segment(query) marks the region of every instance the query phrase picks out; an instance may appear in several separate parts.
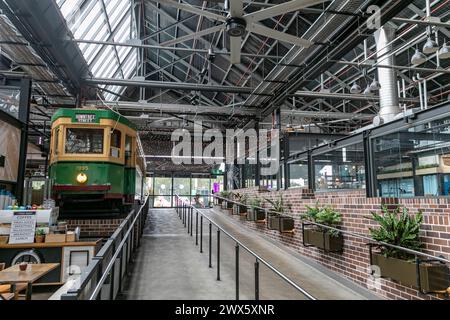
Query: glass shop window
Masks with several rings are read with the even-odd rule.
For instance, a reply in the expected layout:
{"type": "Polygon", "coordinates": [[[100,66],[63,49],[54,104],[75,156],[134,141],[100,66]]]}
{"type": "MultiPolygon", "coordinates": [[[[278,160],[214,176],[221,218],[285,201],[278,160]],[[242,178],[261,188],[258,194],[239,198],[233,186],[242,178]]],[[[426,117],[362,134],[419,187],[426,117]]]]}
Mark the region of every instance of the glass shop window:
{"type": "Polygon", "coordinates": [[[401,129],[397,132],[378,137],[373,140],[374,160],[378,190],[378,196],[385,197],[400,197],[404,198],[418,196],[432,197],[448,195],[450,186],[448,179],[450,171],[450,117],[418,123],[411,127],[401,129]]]}
{"type": "Polygon", "coordinates": [[[65,154],[103,154],[104,134],[104,129],[97,129],[75,128],[66,128],[65,154]]]}
{"type": "Polygon", "coordinates": [[[330,150],[314,157],[315,175],[315,182],[316,190],[345,189],[362,189],[366,188],[365,181],[364,152],[362,142],[349,146],[330,150]]]}
{"type": "Polygon", "coordinates": [[[308,188],[309,184],[308,183],[308,166],[306,158],[305,160],[300,160],[294,163],[292,163],[288,164],[289,168],[289,187],[292,188],[308,188]]]}
{"type": "Polygon", "coordinates": [[[117,130],[114,130],[111,134],[111,139],[110,156],[113,157],[118,158],[120,157],[121,139],[121,132],[117,130]]]}

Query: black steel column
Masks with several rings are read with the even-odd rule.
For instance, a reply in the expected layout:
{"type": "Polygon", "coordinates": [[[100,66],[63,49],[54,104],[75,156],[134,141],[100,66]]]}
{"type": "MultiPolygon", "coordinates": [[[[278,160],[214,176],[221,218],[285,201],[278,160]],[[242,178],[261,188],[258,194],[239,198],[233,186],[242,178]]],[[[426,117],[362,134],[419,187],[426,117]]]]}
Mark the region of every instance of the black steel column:
{"type": "Polygon", "coordinates": [[[284,188],[285,190],[289,189],[290,185],[290,172],[288,162],[289,157],[290,153],[289,134],[285,134],[284,137],[284,149],[283,153],[284,157],[284,188]]]}
{"type": "Polygon", "coordinates": [[[307,154],[308,164],[308,188],[311,190],[315,190],[315,171],[312,153],[311,149],[310,151],[309,149],[307,154]]]}
{"type": "Polygon", "coordinates": [[[260,145],[259,140],[259,120],[255,125],[255,129],[258,139],[256,140],[258,140],[256,152],[256,156],[255,175],[255,186],[259,187],[261,183],[261,172],[260,157],[260,153],[259,149],[260,145]]]}
{"type": "Polygon", "coordinates": [[[20,84],[21,85],[20,92],[19,111],[18,118],[23,124],[21,132],[21,137],[19,153],[18,173],[17,178],[17,182],[15,191],[15,195],[19,203],[23,205],[27,205],[23,201],[24,184],[26,167],[26,163],[28,140],[28,128],[30,105],[30,100],[32,85],[31,80],[27,78],[22,78],[20,84]]]}
{"type": "Polygon", "coordinates": [[[364,159],[365,172],[366,186],[366,197],[373,197],[377,196],[376,178],[376,174],[373,159],[373,154],[372,149],[370,143],[371,139],[370,138],[370,131],[363,131],[363,137],[364,159]]]}

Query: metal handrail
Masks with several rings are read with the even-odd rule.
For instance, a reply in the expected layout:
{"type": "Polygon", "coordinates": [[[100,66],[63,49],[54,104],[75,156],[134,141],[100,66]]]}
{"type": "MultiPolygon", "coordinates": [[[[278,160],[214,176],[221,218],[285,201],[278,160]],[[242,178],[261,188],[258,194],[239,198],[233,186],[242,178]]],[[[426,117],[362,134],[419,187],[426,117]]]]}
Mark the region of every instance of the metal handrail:
{"type": "MultiPolygon", "coordinates": [[[[404,251],[417,256],[417,255],[429,258],[438,261],[445,263],[450,263],[450,260],[441,257],[437,257],[433,255],[411,249],[391,244],[382,241],[378,241],[359,233],[352,232],[325,225],[312,221],[306,219],[302,219],[301,216],[299,220],[306,221],[310,224],[313,224],[320,227],[328,229],[337,231],[343,234],[347,234],[347,235],[356,237],[370,242],[370,243],[393,248],[404,251]]],[[[215,195],[211,195],[215,198],[221,199],[223,200],[232,202],[239,205],[248,206],[247,204],[240,203],[236,201],[215,195]]],[[[268,212],[272,212],[264,208],[257,207],[258,209],[262,209],[268,212]]]]}
{"type": "Polygon", "coordinates": [[[299,286],[278,270],[274,267],[268,262],[241,242],[228,232],[221,227],[216,223],[206,216],[197,208],[183,200],[179,195],[175,195],[181,202],[181,203],[186,205],[194,210],[206,219],[213,225],[218,229],[229,237],[234,241],[241,247],[271,270],[281,278],[301,293],[309,299],[312,300],[318,300],[315,297],[299,286]]]}
{"type": "MultiPolygon", "coordinates": [[[[141,218],[143,209],[148,207],[149,196],[146,196],[145,200],[136,213],[135,209],[131,210],[129,213],[106,243],[100,250],[93,259],[93,260],[83,272],[80,278],[80,283],[78,287],[68,290],[66,299],[78,299],[81,293],[86,287],[86,286],[96,273],[103,272],[99,282],[96,282],[96,286],[89,299],[90,300],[97,298],[98,294],[101,290],[101,288],[104,284],[105,280],[110,272],[112,267],[116,261],[117,257],[121,252],[125,244],[129,239],[130,233],[133,232],[136,225],[136,221],[141,218]],[[115,250],[111,258],[105,271],[102,270],[102,262],[105,254],[110,250],[115,250]],[[122,236],[120,244],[116,249],[115,247],[115,240],[120,236],[122,236]],[[123,232],[127,225],[129,226],[126,232],[122,237],[123,232]],[[134,215],[134,220],[130,224],[130,220],[134,215]]],[[[132,251],[138,246],[141,230],[138,230],[137,239],[132,238],[132,246],[130,254],[131,256],[132,251]]],[[[128,260],[128,250],[126,254],[128,260]]],[[[139,227],[142,229],[142,225],[139,227]]]]}
{"type": "MultiPolygon", "coordinates": [[[[119,245],[116,249],[107,266],[96,286],[88,300],[95,300],[100,292],[104,283],[108,277],[110,272],[112,268],[115,264],[117,258],[122,251],[124,245],[128,240],[129,235],[133,230],[137,220],[140,216],[145,205],[141,206],[133,221],[129,227],[127,231],[123,237],[119,245]]],[[[144,203],[148,202],[148,197],[147,199],[144,203]]]]}

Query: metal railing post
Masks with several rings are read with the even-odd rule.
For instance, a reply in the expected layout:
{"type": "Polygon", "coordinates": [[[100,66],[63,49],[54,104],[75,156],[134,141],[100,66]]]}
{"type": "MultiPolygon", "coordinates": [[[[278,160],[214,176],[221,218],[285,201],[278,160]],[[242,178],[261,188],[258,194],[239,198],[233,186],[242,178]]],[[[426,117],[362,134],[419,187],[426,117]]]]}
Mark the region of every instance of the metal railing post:
{"type": "Polygon", "coordinates": [[[196,246],[198,246],[198,213],[196,210],[196,238],[195,236],[196,240],[196,246]]]}
{"type": "Polygon", "coordinates": [[[236,280],[236,300],[239,300],[239,246],[236,242],[235,251],[235,268],[236,276],[235,274],[236,280]]]}
{"type": "Polygon", "coordinates": [[[200,253],[203,253],[203,215],[201,215],[200,218],[200,253]]]}
{"type": "Polygon", "coordinates": [[[210,221],[209,226],[209,268],[212,268],[212,225],[210,221]]]}
{"type": "Polygon", "coordinates": [[[220,281],[220,230],[218,227],[217,232],[217,281],[220,281]]]}
{"type": "Polygon", "coordinates": [[[190,235],[192,238],[193,234],[193,209],[191,206],[189,211],[190,217],[190,235]]]}
{"type": "Polygon", "coordinates": [[[259,263],[258,259],[256,259],[255,263],[254,267],[255,265],[255,300],[259,300],[259,263]]]}

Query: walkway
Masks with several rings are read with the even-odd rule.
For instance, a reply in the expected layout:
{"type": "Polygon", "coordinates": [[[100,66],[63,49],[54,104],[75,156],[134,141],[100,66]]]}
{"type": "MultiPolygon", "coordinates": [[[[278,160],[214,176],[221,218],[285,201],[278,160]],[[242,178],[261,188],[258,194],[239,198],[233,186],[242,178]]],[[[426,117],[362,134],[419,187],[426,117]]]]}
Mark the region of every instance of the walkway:
{"type": "MultiPolygon", "coordinates": [[[[231,300],[235,298],[235,243],[225,235],[221,234],[221,281],[217,281],[216,257],[216,230],[213,226],[212,246],[213,250],[212,260],[214,268],[208,268],[208,221],[204,219],[203,255],[199,253],[199,247],[195,245],[195,237],[189,235],[173,209],[151,209],[139,252],[131,269],[131,275],[122,295],[122,299],[154,300],[231,300]]],[[[283,273],[318,299],[345,299],[350,300],[375,299],[376,297],[367,291],[346,282],[312,266],[290,252],[283,250],[266,239],[249,231],[225,214],[215,210],[204,210],[204,213],[247,246],[276,267],[283,273]]],[[[301,300],[303,296],[262,264],[260,264],[260,299],[274,300],[281,299],[289,300],[294,299],[301,300]]],[[[254,258],[241,248],[240,253],[240,299],[254,299],[254,258]]]]}

